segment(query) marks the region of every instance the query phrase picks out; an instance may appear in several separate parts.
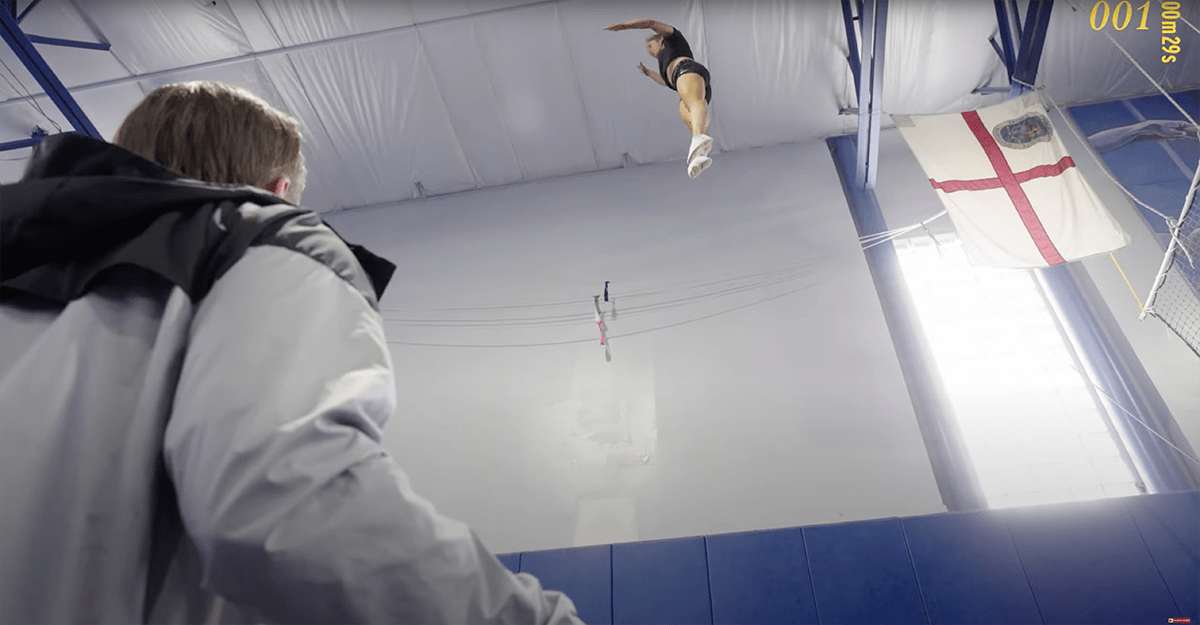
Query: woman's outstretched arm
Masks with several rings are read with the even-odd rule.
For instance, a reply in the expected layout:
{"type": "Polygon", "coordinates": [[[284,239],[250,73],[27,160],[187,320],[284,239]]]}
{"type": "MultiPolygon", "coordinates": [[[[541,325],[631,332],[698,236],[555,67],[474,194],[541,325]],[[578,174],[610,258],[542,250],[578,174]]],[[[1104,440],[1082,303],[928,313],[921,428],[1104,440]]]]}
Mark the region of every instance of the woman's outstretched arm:
{"type": "Polygon", "coordinates": [[[633,29],[650,29],[657,33],[664,36],[668,36],[674,33],[675,29],[671,26],[662,22],[651,19],[636,19],[608,26],[604,30],[615,31],[633,29]]]}

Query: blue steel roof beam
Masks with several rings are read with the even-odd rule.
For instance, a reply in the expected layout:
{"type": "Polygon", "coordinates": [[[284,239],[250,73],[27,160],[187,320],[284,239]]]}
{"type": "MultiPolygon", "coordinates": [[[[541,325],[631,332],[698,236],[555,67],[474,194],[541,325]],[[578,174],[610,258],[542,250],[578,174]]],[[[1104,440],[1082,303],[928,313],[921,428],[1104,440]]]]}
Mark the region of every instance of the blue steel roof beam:
{"type": "Polygon", "coordinates": [[[996,42],[995,37],[989,37],[988,40],[989,43],[997,54],[999,59],[1004,63],[1005,61],[1005,57],[1003,52],[999,45],[996,42]]]}
{"type": "Polygon", "coordinates": [[[855,182],[859,188],[865,188],[866,178],[867,156],[869,152],[869,140],[870,116],[872,109],[871,97],[872,93],[871,85],[874,53],[873,46],[875,41],[874,32],[874,16],[875,0],[866,0],[860,13],[861,45],[860,88],[858,94],[858,121],[856,150],[857,150],[855,182]]]}
{"type": "Polygon", "coordinates": [[[1050,19],[1054,0],[1030,0],[1022,35],[1017,63],[1009,95],[1014,97],[1031,90],[1024,85],[1034,85],[1050,19]]]}
{"type": "MultiPolygon", "coordinates": [[[[1012,12],[1012,18],[1015,24],[1015,32],[1019,33],[1022,32],[1022,26],[1020,14],[1017,0],[1009,0],[1012,12]]],[[[1027,16],[1028,18],[1028,11],[1027,16]]]]}
{"type": "MultiPolygon", "coordinates": [[[[904,276],[891,241],[884,241],[880,245],[866,246],[864,253],[871,276],[880,295],[880,303],[901,367],[903,376],[942,499],[950,511],[980,510],[988,507],[978,476],[970,457],[943,381],[938,374],[931,346],[924,333],[911,295],[904,284],[904,276]]],[[[854,137],[840,136],[826,140],[858,234],[864,236],[887,231],[888,226],[881,211],[875,191],[863,189],[853,181],[856,149],[854,137]]]]}
{"type": "Polygon", "coordinates": [[[42,128],[38,127],[30,136],[30,138],[10,142],[0,143],[0,151],[6,151],[36,146],[40,141],[48,135],[42,128]]]}
{"type": "Polygon", "coordinates": [[[856,97],[861,90],[860,79],[860,63],[857,38],[855,34],[854,22],[855,18],[852,13],[850,0],[842,0],[842,4],[848,47],[848,52],[847,59],[851,68],[856,90],[856,97]]]}
{"type": "Polygon", "coordinates": [[[874,189],[878,156],[878,146],[882,108],[881,104],[887,9],[887,0],[867,0],[860,21],[862,28],[861,84],[858,111],[859,116],[857,150],[856,184],[865,189],[874,189]]]}
{"type": "Polygon", "coordinates": [[[26,7],[17,17],[17,22],[20,23],[27,15],[32,9],[38,5],[41,0],[33,0],[26,7]]]}
{"type": "Polygon", "coordinates": [[[111,50],[111,45],[107,43],[84,42],[80,41],[48,37],[37,35],[28,34],[26,36],[30,42],[51,45],[106,51],[111,50]]]}
{"type": "Polygon", "coordinates": [[[15,18],[4,12],[0,12],[0,35],[7,43],[37,81],[47,95],[56,105],[76,131],[94,138],[102,139],[100,134],[62,83],[43,59],[32,43],[20,29],[15,18]]]}
{"type": "Polygon", "coordinates": [[[32,147],[41,141],[39,140],[41,139],[30,138],[8,142],[0,143],[0,152],[32,147]]]}
{"type": "Polygon", "coordinates": [[[882,111],[882,90],[884,66],[884,58],[886,46],[886,28],[888,8],[888,0],[876,0],[876,10],[874,30],[875,42],[873,46],[872,69],[872,93],[869,125],[870,141],[866,164],[866,170],[867,176],[865,188],[870,189],[875,189],[879,157],[879,147],[882,111]]]}
{"type": "Polygon", "coordinates": [[[4,12],[11,15],[15,18],[17,15],[17,4],[16,0],[3,0],[0,6],[4,12]]]}
{"type": "MultiPolygon", "coordinates": [[[[994,0],[1002,49],[997,51],[1004,63],[1006,68],[1006,75],[1010,83],[1015,69],[1016,62],[1013,45],[1013,42],[1008,15],[1004,0],[994,0]]],[[[989,40],[995,49],[996,45],[995,40],[989,40]]]]}

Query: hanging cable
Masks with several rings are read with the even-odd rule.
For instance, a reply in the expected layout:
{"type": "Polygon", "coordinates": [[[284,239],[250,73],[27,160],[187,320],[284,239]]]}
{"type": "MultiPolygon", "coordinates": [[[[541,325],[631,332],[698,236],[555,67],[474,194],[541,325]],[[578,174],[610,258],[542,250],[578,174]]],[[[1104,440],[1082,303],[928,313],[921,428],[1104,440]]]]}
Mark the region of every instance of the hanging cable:
{"type": "Polygon", "coordinates": [[[1092,381],[1090,377],[1085,374],[1072,364],[1068,363],[1063,364],[1078,373],[1114,406],[1123,412],[1137,423],[1141,425],[1153,435],[1161,440],[1177,452],[1184,458],[1196,465],[1200,467],[1200,461],[1192,457],[1175,445],[1169,440],[1158,433],[1155,429],[1135,415],[1109,394],[1099,385],[1092,381]]]}
{"type": "MultiPolygon", "coordinates": [[[[1153,85],[1195,128],[1200,128],[1197,124],[1196,120],[1191,117],[1183,107],[1170,96],[1168,92],[1164,90],[1158,82],[1154,80],[1130,54],[1110,35],[1106,32],[1103,32],[1106,36],[1122,53],[1153,85]]],[[[1197,137],[1200,138],[1200,133],[1197,137]]]]}
{"type": "Polygon", "coordinates": [[[1144,312],[1145,309],[1136,291],[1115,257],[1114,253],[1110,252],[1109,254],[1120,274],[1135,298],[1135,300],[1138,304],[1140,311],[1144,312]]]}
{"type": "MultiPolygon", "coordinates": [[[[1137,204],[1165,220],[1170,220],[1169,216],[1140,200],[1109,172],[1107,167],[1100,159],[1094,150],[1087,150],[1100,168],[1101,172],[1124,193],[1137,204]]],[[[1091,143],[1078,132],[1068,115],[1050,95],[1044,85],[1040,87],[1035,87],[1014,78],[1014,82],[1027,86],[1046,97],[1054,108],[1067,123],[1068,127],[1080,142],[1086,147],[1091,143]]]]}
{"type": "Polygon", "coordinates": [[[922,221],[912,225],[877,233],[866,235],[859,237],[860,242],[866,242],[882,238],[886,238],[899,233],[902,234],[923,226],[939,218],[948,214],[947,209],[942,211],[922,221]]]}
{"type": "MultiPolygon", "coordinates": [[[[589,318],[590,313],[579,312],[571,314],[530,317],[514,317],[495,319],[417,319],[384,317],[385,323],[396,323],[412,326],[453,327],[457,328],[472,327],[544,327],[577,324],[589,318]]],[[[635,317],[655,312],[669,311],[700,302],[761,289],[772,286],[794,282],[799,279],[813,275],[815,271],[807,271],[781,276],[771,280],[740,285],[713,292],[625,308],[622,311],[622,315],[635,317]]],[[[576,300],[573,305],[579,306],[582,301],[576,300]]]]}
{"type": "Polygon", "coordinates": [[[863,250],[869,249],[886,242],[893,241],[913,231],[924,228],[928,232],[927,224],[947,214],[949,212],[945,210],[921,222],[899,229],[891,231],[885,237],[877,238],[868,244],[863,246],[863,250]]]}
{"type": "MultiPolygon", "coordinates": [[[[636,299],[669,293],[673,291],[698,289],[725,283],[768,276],[813,267],[814,263],[810,261],[756,273],[739,275],[720,279],[625,294],[621,296],[622,300],[636,299]]],[[[519,310],[545,308],[573,308],[579,306],[580,300],[573,299],[550,302],[519,304],[505,304],[482,306],[432,307],[398,309],[394,308],[383,308],[380,312],[474,312],[508,310],[519,310]]],[[[579,290],[585,289],[585,285],[578,285],[579,290]]]]}
{"type": "MultiPolygon", "coordinates": [[[[699,317],[645,329],[607,337],[610,340],[630,337],[681,326],[705,320],[782,298],[803,291],[804,287],[793,289],[746,304],[741,305],[699,317]]],[[[493,344],[452,344],[397,341],[389,340],[387,344],[414,346],[448,348],[526,348],[560,346],[592,343],[595,338],[562,341],[533,343],[493,344]]]]}
{"type": "MultiPolygon", "coordinates": [[[[18,84],[32,105],[59,133],[63,132],[58,123],[44,111],[30,91],[26,88],[17,75],[1,58],[0,63],[18,84]]],[[[0,75],[11,88],[20,96],[20,91],[9,81],[7,76],[0,75]]]]}
{"type": "Polygon", "coordinates": [[[1186,24],[1194,30],[1195,32],[1200,33],[1200,28],[1198,28],[1185,18],[1181,15],[1178,19],[1186,24]]]}
{"type": "MultiPolygon", "coordinates": [[[[1200,138],[1200,126],[1162,87],[1105,29],[1103,33],[1109,40],[1152,85],[1193,125],[1193,127],[1198,129],[1198,138],[1200,138]]],[[[1068,4],[1072,6],[1076,13],[1083,11],[1075,0],[1068,0],[1068,4]]],[[[1191,27],[1195,30],[1195,25],[1191,27]]],[[[1032,87],[1025,83],[1020,83],[1032,87]]]]}

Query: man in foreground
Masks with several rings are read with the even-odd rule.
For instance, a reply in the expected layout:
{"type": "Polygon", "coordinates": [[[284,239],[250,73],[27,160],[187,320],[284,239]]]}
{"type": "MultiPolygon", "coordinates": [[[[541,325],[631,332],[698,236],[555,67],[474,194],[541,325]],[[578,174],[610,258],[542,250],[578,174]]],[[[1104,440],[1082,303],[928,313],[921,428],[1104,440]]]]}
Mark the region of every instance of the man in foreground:
{"type": "Polygon", "coordinates": [[[341,239],[313,213],[298,207],[305,175],[298,122],[245,91],[217,82],[168,85],[150,94],[127,118],[111,144],[75,135],[50,136],[37,147],[21,182],[0,189],[0,497],[0,623],[260,622],[309,623],[579,623],[570,600],[504,568],[464,524],[441,516],[415,492],[381,443],[382,428],[396,407],[393,371],[377,305],[395,266],[341,239]]]}

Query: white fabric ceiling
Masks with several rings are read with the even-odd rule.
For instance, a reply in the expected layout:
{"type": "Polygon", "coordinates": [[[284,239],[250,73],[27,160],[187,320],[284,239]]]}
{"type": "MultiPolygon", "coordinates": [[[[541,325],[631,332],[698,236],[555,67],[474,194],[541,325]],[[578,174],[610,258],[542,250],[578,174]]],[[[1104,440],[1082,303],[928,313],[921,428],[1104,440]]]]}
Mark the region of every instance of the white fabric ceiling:
{"type": "MultiPolygon", "coordinates": [[[[151,89],[180,80],[217,79],[243,85],[301,120],[308,134],[309,183],[304,204],[320,212],[395,203],[416,198],[650,162],[682,160],[688,139],[677,114],[675,94],[638,75],[637,62],[653,63],[641,47],[645,31],[605,32],[605,24],[649,16],[680,27],[713,75],[712,133],[718,152],[807,140],[854,131],[857,118],[837,112],[855,103],[839,0],[656,0],[652,2],[481,0],[43,0],[21,25],[30,34],[111,43],[111,52],[38,45],[39,50],[105,138],[110,137],[129,110],[151,89]]],[[[884,110],[897,113],[930,113],[973,108],[1005,96],[972,96],[975,87],[1004,85],[1003,65],[986,40],[998,30],[992,0],[891,0],[885,64],[884,110]]],[[[1108,40],[1089,26],[1087,10],[1056,2],[1038,77],[1056,100],[1079,103],[1154,92],[1154,88],[1108,40]]],[[[1157,31],[1109,31],[1161,84],[1175,89],[1200,85],[1200,37],[1181,23],[1186,45],[1175,64],[1161,64],[1157,31]]],[[[36,125],[52,130],[47,120],[15,86],[0,80],[0,142],[26,138],[36,125]]],[[[27,150],[0,153],[0,182],[19,178],[27,150]]],[[[41,89],[10,50],[3,46],[0,58],[36,96],[41,89]]],[[[65,130],[70,127],[45,95],[33,100],[65,130]]],[[[1200,3],[1185,3],[1185,17],[1200,24],[1200,3]]]]}

